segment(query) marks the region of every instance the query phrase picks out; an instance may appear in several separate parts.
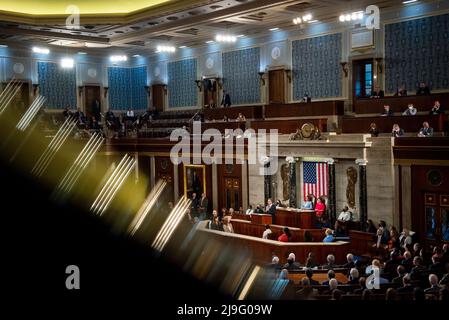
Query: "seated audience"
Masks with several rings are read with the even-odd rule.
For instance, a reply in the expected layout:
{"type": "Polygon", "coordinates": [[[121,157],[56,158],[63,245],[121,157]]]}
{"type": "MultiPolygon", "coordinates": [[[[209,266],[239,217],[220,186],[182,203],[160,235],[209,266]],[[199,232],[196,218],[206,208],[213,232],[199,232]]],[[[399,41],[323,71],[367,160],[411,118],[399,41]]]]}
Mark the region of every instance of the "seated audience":
{"type": "Polygon", "coordinates": [[[400,246],[405,249],[407,245],[412,245],[413,242],[412,237],[411,230],[410,232],[407,228],[403,228],[403,230],[399,238],[400,242],[400,246]]]}
{"type": "Polygon", "coordinates": [[[390,287],[386,290],[385,295],[386,301],[395,301],[397,298],[396,294],[396,290],[395,289],[390,287]]]}
{"type": "Polygon", "coordinates": [[[432,137],[434,131],[432,127],[430,127],[428,122],[426,120],[424,123],[423,121],[423,126],[420,130],[418,134],[418,137],[432,137]]]}
{"type": "Polygon", "coordinates": [[[225,122],[229,122],[229,119],[225,114],[222,121],[225,122]]]}
{"type": "Polygon", "coordinates": [[[266,265],[267,269],[274,270],[272,271],[277,272],[281,270],[281,265],[279,263],[279,258],[277,256],[273,256],[272,259],[271,264],[270,262],[267,266],[266,265]]]}
{"type": "Polygon", "coordinates": [[[410,272],[410,276],[412,280],[420,281],[424,279],[423,278],[427,276],[428,272],[426,267],[423,264],[422,258],[419,256],[415,256],[413,259],[413,263],[414,267],[412,268],[410,272]]]}
{"type": "Polygon", "coordinates": [[[314,253],[313,252],[309,252],[307,257],[306,260],[305,267],[310,268],[315,268],[319,266],[320,265],[316,262],[314,253]]]}
{"type": "Polygon", "coordinates": [[[291,235],[290,231],[288,227],[284,227],[283,229],[283,233],[278,237],[278,241],[283,242],[289,242],[291,239],[291,235]]]}
{"type": "Polygon", "coordinates": [[[410,116],[418,114],[417,113],[417,109],[412,105],[414,104],[408,104],[408,108],[401,114],[404,115],[410,116]]]}
{"type": "Polygon", "coordinates": [[[264,213],[264,212],[261,205],[257,205],[255,211],[254,209],[254,213],[256,213],[261,214],[259,213],[264,213]]]}
{"type": "Polygon", "coordinates": [[[304,93],[303,102],[310,103],[311,101],[311,97],[306,93],[305,95],[304,93]]]}
{"type": "Polygon", "coordinates": [[[230,233],[234,233],[234,232],[231,221],[231,215],[228,215],[222,218],[223,231],[226,232],[230,233]]]}
{"type": "Polygon", "coordinates": [[[362,294],[363,292],[366,288],[366,278],[364,277],[360,277],[359,280],[359,288],[357,288],[353,290],[353,294],[362,294]]]}
{"type": "Polygon", "coordinates": [[[359,283],[359,273],[357,269],[355,268],[351,268],[350,271],[348,279],[347,284],[354,284],[354,285],[359,283]]]}
{"type": "Polygon", "coordinates": [[[377,229],[374,223],[371,219],[368,219],[366,223],[365,232],[372,233],[376,233],[377,231],[377,229]]]}
{"type": "Polygon", "coordinates": [[[73,114],[71,110],[71,106],[69,105],[68,104],[63,112],[63,115],[64,119],[68,119],[67,118],[72,116],[73,114]]]}
{"type": "Polygon", "coordinates": [[[433,274],[437,275],[438,278],[443,278],[445,271],[445,265],[439,260],[441,259],[438,255],[434,254],[431,259],[432,260],[432,264],[429,266],[428,270],[433,274]]]}
{"type": "Polygon", "coordinates": [[[404,130],[401,128],[400,128],[398,124],[394,124],[392,130],[392,136],[396,138],[399,137],[403,136],[404,134],[404,130]]]}
{"type": "Polygon", "coordinates": [[[368,133],[371,134],[372,137],[378,137],[379,133],[379,131],[377,127],[376,123],[371,123],[370,126],[368,133]]]}
{"type": "Polygon", "coordinates": [[[341,266],[344,268],[350,269],[355,267],[354,257],[352,253],[348,253],[346,256],[347,263],[341,266]]]}
{"type": "Polygon", "coordinates": [[[330,228],[326,229],[325,234],[325,239],[324,237],[323,242],[333,242],[335,238],[334,239],[333,232],[330,228]]]}
{"type": "Polygon", "coordinates": [[[384,109],[382,113],[381,112],[381,116],[393,116],[394,114],[394,113],[390,108],[390,106],[386,104],[385,106],[384,104],[384,109]]]}
{"type": "Polygon", "coordinates": [[[401,262],[401,264],[404,268],[407,273],[409,273],[411,270],[413,266],[413,258],[410,252],[411,251],[405,251],[403,255],[403,259],[401,262]]]}
{"type": "Polygon", "coordinates": [[[337,281],[337,284],[340,284],[335,278],[336,276],[334,271],[333,270],[329,270],[327,274],[328,279],[322,282],[322,285],[329,285],[330,281],[333,279],[335,279],[337,281]]]}
{"type": "Polygon", "coordinates": [[[130,108],[129,107],[126,113],[126,120],[134,121],[134,111],[130,108]]]}
{"type": "Polygon", "coordinates": [[[390,250],[399,249],[400,247],[400,243],[399,236],[400,236],[397,230],[393,225],[390,229],[390,236],[388,242],[388,250],[392,251],[390,250]]]}
{"type": "Polygon", "coordinates": [[[295,262],[295,255],[294,253],[290,253],[287,259],[287,263],[283,266],[284,269],[291,270],[299,270],[301,267],[298,262],[295,262]]]}
{"type": "Polygon", "coordinates": [[[333,254],[329,254],[327,257],[327,262],[326,264],[322,266],[322,269],[332,270],[337,267],[335,264],[335,256],[333,254]]]}
{"type": "Polygon", "coordinates": [[[217,210],[213,210],[212,215],[212,217],[208,224],[208,228],[212,230],[214,230],[223,231],[223,227],[218,216],[218,214],[217,210]]]}
{"type": "Polygon", "coordinates": [[[241,122],[246,121],[246,120],[245,116],[241,113],[239,113],[237,119],[235,120],[241,122]]]}
{"type": "Polygon", "coordinates": [[[416,92],[416,95],[430,95],[431,91],[430,93],[430,88],[423,82],[421,82],[416,92]]]}
{"type": "Polygon", "coordinates": [[[384,96],[384,91],[379,88],[380,87],[375,87],[373,92],[371,94],[371,98],[383,98],[384,96]]]}
{"type": "MultiPolygon", "coordinates": [[[[339,284],[337,280],[334,278],[332,279],[330,279],[326,285],[329,285],[329,290],[324,292],[324,294],[331,295],[332,295],[334,291],[340,291],[342,293],[341,291],[337,289],[339,284]]],[[[324,285],[324,282],[323,283],[324,285]]]]}
{"type": "Polygon", "coordinates": [[[83,126],[87,125],[86,124],[86,117],[84,113],[84,112],[81,111],[81,108],[78,108],[76,113],[75,114],[75,118],[76,118],[78,122],[78,126],[82,125],[83,126]]]}
{"type": "Polygon", "coordinates": [[[429,113],[431,115],[437,115],[444,114],[444,110],[443,107],[441,107],[440,103],[437,99],[434,103],[434,105],[429,113]]]}
{"type": "Polygon", "coordinates": [[[393,278],[391,282],[394,283],[400,283],[404,282],[402,280],[405,274],[406,274],[406,271],[404,267],[405,266],[399,265],[396,270],[397,270],[397,277],[393,278]]]}
{"type": "Polygon", "coordinates": [[[397,89],[396,94],[395,92],[394,96],[407,96],[407,90],[406,90],[404,85],[401,86],[401,87],[397,89]]]}
{"type": "Polygon", "coordinates": [[[438,283],[438,279],[437,275],[433,274],[430,274],[429,277],[429,281],[430,287],[424,290],[425,293],[439,293],[439,292],[441,288],[438,283]]]}
{"type": "Polygon", "coordinates": [[[245,213],[246,215],[250,215],[254,213],[254,209],[253,209],[252,205],[249,205],[249,206],[245,213]]]}
{"type": "Polygon", "coordinates": [[[305,273],[307,277],[308,278],[311,285],[319,285],[319,282],[313,279],[313,272],[312,268],[307,267],[305,270],[305,273]]]}
{"type": "Polygon", "coordinates": [[[397,293],[409,293],[413,292],[414,288],[411,283],[411,279],[409,275],[408,274],[403,277],[403,286],[398,288],[397,291],[397,293]]]}
{"type": "Polygon", "coordinates": [[[269,224],[265,225],[265,229],[262,236],[263,239],[269,239],[269,237],[272,233],[272,230],[271,230],[269,225],[267,225],[269,224]]]}
{"type": "Polygon", "coordinates": [[[306,277],[302,277],[301,282],[302,289],[298,290],[296,294],[300,300],[310,300],[315,298],[318,294],[318,289],[312,287],[313,284],[310,283],[310,279],[306,277]]]}

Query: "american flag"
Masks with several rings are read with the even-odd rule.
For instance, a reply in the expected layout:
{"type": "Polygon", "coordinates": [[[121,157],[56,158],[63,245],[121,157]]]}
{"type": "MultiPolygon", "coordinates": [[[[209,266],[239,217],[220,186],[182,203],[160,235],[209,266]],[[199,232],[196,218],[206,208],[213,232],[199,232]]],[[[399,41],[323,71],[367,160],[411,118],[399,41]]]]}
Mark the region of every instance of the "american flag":
{"type": "Polygon", "coordinates": [[[324,162],[303,162],[303,192],[304,200],[306,200],[308,194],[312,194],[316,197],[323,196],[327,196],[328,192],[328,164],[324,162]]]}

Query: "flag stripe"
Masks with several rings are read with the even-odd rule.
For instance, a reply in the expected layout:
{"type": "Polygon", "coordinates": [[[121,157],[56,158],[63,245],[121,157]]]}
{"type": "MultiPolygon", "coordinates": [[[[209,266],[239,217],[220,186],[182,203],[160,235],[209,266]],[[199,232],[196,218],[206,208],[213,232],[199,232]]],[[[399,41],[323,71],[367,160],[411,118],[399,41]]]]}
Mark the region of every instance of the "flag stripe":
{"type": "Polygon", "coordinates": [[[303,162],[303,196],[305,201],[308,194],[312,194],[316,197],[328,195],[328,167],[327,163],[321,162],[303,162]]]}

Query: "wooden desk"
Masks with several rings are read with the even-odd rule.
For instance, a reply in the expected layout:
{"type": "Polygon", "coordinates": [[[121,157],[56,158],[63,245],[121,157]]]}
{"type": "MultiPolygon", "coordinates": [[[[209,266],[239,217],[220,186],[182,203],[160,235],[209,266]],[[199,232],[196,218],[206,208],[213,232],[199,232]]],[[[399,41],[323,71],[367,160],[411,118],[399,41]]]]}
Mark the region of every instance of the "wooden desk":
{"type": "Polygon", "coordinates": [[[372,117],[344,117],[342,120],[342,133],[368,133],[371,123],[376,123],[378,129],[380,133],[391,133],[393,124],[397,124],[407,133],[412,133],[417,135],[424,121],[428,122],[435,132],[441,132],[445,131],[445,121],[447,121],[447,116],[445,115],[436,116],[424,115],[417,115],[413,116],[394,116],[384,117],[380,116],[372,117]]]}
{"type": "Polygon", "coordinates": [[[396,112],[402,112],[406,110],[407,106],[411,103],[420,111],[430,111],[434,104],[435,99],[436,100],[440,101],[441,106],[447,107],[449,104],[449,93],[441,93],[439,94],[433,94],[425,96],[418,96],[414,95],[402,97],[396,97],[392,96],[386,97],[379,99],[372,99],[368,98],[356,99],[354,102],[355,108],[355,112],[358,114],[377,113],[379,114],[385,109],[382,107],[386,104],[390,105],[390,109],[396,112]]]}
{"type": "Polygon", "coordinates": [[[327,118],[321,118],[319,119],[308,119],[286,120],[265,120],[251,121],[250,128],[256,131],[262,129],[268,130],[273,129],[277,129],[279,133],[284,134],[288,134],[293,133],[305,123],[311,123],[318,127],[321,132],[327,132],[327,118]]]}
{"type": "Polygon", "coordinates": [[[290,227],[294,227],[306,229],[315,229],[315,210],[306,210],[290,208],[276,208],[275,222],[276,224],[290,227]]]}
{"type": "Polygon", "coordinates": [[[224,108],[220,107],[211,109],[207,108],[204,109],[204,119],[208,119],[221,120],[223,119],[225,115],[230,119],[235,120],[241,112],[247,119],[261,119],[262,117],[263,105],[256,105],[254,106],[232,106],[228,108],[224,108]]]}
{"type": "Polygon", "coordinates": [[[280,104],[270,104],[265,107],[265,118],[296,117],[319,116],[342,115],[344,114],[344,101],[340,100],[334,101],[319,101],[308,103],[302,103],[280,104]]]}
{"type": "Polygon", "coordinates": [[[251,222],[257,224],[265,225],[266,224],[271,225],[272,223],[272,216],[269,214],[251,214],[251,222]]]}

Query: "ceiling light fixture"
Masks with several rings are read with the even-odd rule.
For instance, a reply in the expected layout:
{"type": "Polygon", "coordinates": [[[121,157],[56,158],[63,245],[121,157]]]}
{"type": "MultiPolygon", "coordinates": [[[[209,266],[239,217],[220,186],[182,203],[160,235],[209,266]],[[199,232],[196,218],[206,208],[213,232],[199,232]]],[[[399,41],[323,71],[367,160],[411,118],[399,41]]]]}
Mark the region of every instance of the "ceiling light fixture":
{"type": "Polygon", "coordinates": [[[184,45],[183,45],[178,47],[181,49],[186,48],[188,47],[184,45]]]}
{"type": "Polygon", "coordinates": [[[240,38],[246,36],[244,34],[240,34],[240,35],[235,36],[238,38],[240,38]]]}
{"type": "Polygon", "coordinates": [[[223,42],[232,43],[236,42],[237,38],[236,36],[232,35],[226,35],[218,34],[217,36],[216,34],[215,40],[218,42],[223,42]]]}
{"type": "Polygon", "coordinates": [[[215,42],[213,40],[209,40],[204,42],[207,44],[209,44],[215,42]]]}
{"type": "Polygon", "coordinates": [[[408,4],[413,3],[419,1],[417,0],[409,0],[407,1],[402,1],[402,4],[408,4]]]}
{"type": "Polygon", "coordinates": [[[87,53],[85,52],[78,52],[78,54],[83,55],[87,55],[87,53]]]}
{"type": "Polygon", "coordinates": [[[118,62],[127,61],[127,56],[125,55],[113,55],[115,56],[111,56],[110,59],[111,62],[118,62]]]}
{"type": "Polygon", "coordinates": [[[303,22],[308,22],[312,20],[312,16],[309,12],[309,14],[306,14],[301,17],[297,17],[293,19],[293,22],[295,25],[300,24],[303,22]]]}
{"type": "Polygon", "coordinates": [[[133,55],[134,58],[140,57],[140,55],[138,54],[133,55]]]}
{"type": "Polygon", "coordinates": [[[9,46],[5,44],[0,44],[0,48],[6,48],[9,46]]]}
{"type": "Polygon", "coordinates": [[[50,50],[48,48],[34,47],[33,46],[32,50],[34,53],[43,54],[49,54],[50,50]]]}
{"type": "Polygon", "coordinates": [[[157,52],[165,52],[172,53],[176,51],[176,48],[172,46],[168,46],[160,45],[158,46],[157,47],[157,52]]]}
{"type": "Polygon", "coordinates": [[[60,63],[62,68],[65,68],[70,69],[74,67],[74,60],[71,58],[62,58],[60,63]]]}
{"type": "Polygon", "coordinates": [[[354,12],[345,14],[341,14],[339,17],[339,21],[342,22],[347,22],[351,21],[362,20],[364,16],[364,15],[363,11],[356,11],[358,12],[354,12]]]}
{"type": "Polygon", "coordinates": [[[273,31],[277,31],[280,29],[277,27],[273,28],[270,28],[269,31],[275,32],[273,31]]]}
{"type": "Polygon", "coordinates": [[[311,24],[312,23],[316,23],[320,21],[318,20],[311,20],[307,22],[311,24]]]}

